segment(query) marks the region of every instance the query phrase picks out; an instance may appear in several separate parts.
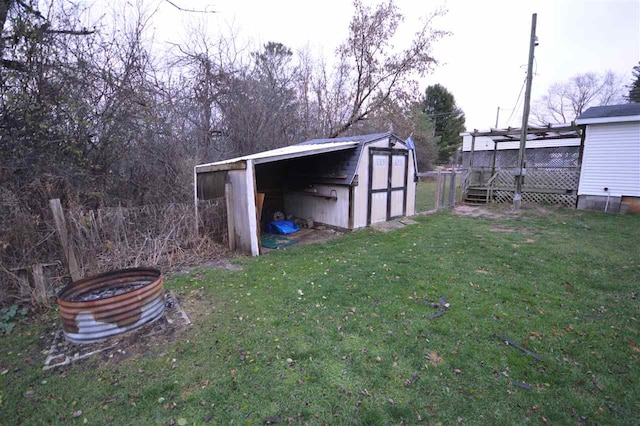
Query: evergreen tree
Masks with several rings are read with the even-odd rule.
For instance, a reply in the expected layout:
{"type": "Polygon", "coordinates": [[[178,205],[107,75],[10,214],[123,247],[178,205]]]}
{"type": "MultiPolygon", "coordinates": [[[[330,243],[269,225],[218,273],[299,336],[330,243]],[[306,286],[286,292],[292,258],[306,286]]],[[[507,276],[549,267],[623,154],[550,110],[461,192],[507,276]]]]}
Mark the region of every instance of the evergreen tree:
{"type": "Polygon", "coordinates": [[[435,124],[435,134],[438,153],[437,154],[437,160],[441,163],[448,163],[455,152],[461,146],[462,140],[460,135],[465,129],[465,117],[463,112],[456,104],[454,96],[444,87],[439,84],[427,87],[425,94],[424,103],[424,111],[435,124]]]}
{"type": "Polygon", "coordinates": [[[629,93],[627,98],[629,102],[640,102],[640,61],[633,69],[632,74],[634,77],[634,81],[628,86],[629,90],[629,93]]]}

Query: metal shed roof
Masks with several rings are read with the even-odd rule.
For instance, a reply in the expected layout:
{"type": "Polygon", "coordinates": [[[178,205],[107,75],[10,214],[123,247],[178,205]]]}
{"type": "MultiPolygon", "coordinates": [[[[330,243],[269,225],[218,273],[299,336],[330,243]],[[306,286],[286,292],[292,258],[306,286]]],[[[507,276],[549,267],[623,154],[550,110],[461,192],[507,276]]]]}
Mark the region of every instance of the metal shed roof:
{"type": "Polygon", "coordinates": [[[392,132],[379,133],[335,138],[315,139],[302,142],[298,144],[303,146],[308,145],[329,144],[344,141],[356,141],[359,145],[352,151],[344,152],[339,158],[335,158],[333,162],[325,165],[328,175],[343,176],[339,178],[328,178],[324,179],[324,183],[336,183],[349,185],[353,183],[356,173],[359,161],[364,145],[368,143],[391,137],[402,143],[406,143],[392,132]]]}
{"type": "Polygon", "coordinates": [[[640,103],[630,103],[626,104],[594,107],[589,108],[578,117],[576,121],[577,124],[586,124],[605,123],[629,121],[640,121],[640,103]]]}
{"type": "Polygon", "coordinates": [[[200,173],[227,170],[232,169],[234,164],[244,162],[248,160],[253,160],[255,164],[259,164],[320,154],[355,148],[361,142],[351,140],[337,142],[299,145],[294,145],[244,156],[216,162],[196,166],[196,173],[200,173]]]}
{"type": "Polygon", "coordinates": [[[325,144],[338,142],[349,141],[356,141],[361,144],[364,143],[378,140],[392,135],[392,132],[387,132],[385,133],[380,133],[363,135],[343,137],[337,138],[332,138],[314,139],[302,142],[296,145],[304,145],[325,144]]]}

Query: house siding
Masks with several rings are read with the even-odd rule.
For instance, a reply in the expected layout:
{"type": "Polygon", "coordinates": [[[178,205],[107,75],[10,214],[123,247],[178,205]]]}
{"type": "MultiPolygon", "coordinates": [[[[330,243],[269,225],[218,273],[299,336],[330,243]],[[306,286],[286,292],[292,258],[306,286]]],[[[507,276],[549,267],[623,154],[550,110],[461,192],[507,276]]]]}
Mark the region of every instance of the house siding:
{"type": "Polygon", "coordinates": [[[578,195],[617,196],[640,196],[640,122],[601,124],[587,125],[584,150],[578,195]],[[609,192],[605,191],[604,187],[609,188],[609,192]]]}
{"type": "MultiPolygon", "coordinates": [[[[528,149],[556,147],[575,146],[580,146],[580,138],[570,138],[566,139],[538,140],[530,140],[526,142],[526,148],[528,149]]],[[[474,151],[494,151],[494,141],[488,137],[479,136],[475,138],[474,151]]],[[[518,150],[520,145],[520,140],[505,142],[498,142],[497,147],[497,151],[506,150],[518,150]]],[[[463,137],[462,152],[471,152],[472,139],[472,135],[465,134],[463,137]]]]}

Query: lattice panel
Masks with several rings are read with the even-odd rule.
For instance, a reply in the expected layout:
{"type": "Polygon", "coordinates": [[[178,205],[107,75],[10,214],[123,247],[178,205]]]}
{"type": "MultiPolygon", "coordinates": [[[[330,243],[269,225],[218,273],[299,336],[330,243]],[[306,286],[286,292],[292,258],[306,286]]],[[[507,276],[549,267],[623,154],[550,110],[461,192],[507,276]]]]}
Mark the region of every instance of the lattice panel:
{"type": "Polygon", "coordinates": [[[504,169],[498,171],[496,176],[493,182],[494,187],[515,189],[515,178],[513,174],[513,169],[504,169]]]}
{"type": "Polygon", "coordinates": [[[565,194],[534,193],[528,192],[523,192],[523,201],[533,203],[560,204],[564,205],[568,207],[575,207],[577,199],[577,195],[565,194]]]}
{"type": "Polygon", "coordinates": [[[525,192],[527,187],[531,187],[539,189],[560,189],[577,191],[579,180],[579,171],[574,169],[541,169],[536,170],[527,170],[527,175],[525,176],[523,190],[525,192]]]}
{"type": "Polygon", "coordinates": [[[497,203],[511,203],[513,200],[513,196],[514,192],[512,191],[494,191],[494,197],[495,195],[494,202],[497,203]]]}
{"type": "MultiPolygon", "coordinates": [[[[522,196],[524,202],[534,203],[561,204],[570,207],[575,207],[577,199],[577,195],[563,194],[533,193],[524,192],[522,196]]],[[[513,199],[514,191],[494,191],[494,203],[512,203],[513,199]]]]}
{"type": "MultiPolygon", "coordinates": [[[[526,191],[526,188],[545,189],[568,190],[577,190],[579,181],[579,171],[576,169],[527,169],[527,174],[524,181],[523,191],[526,191]]],[[[498,171],[493,183],[493,187],[515,189],[515,178],[513,174],[515,169],[503,169],[498,171]]]]}
{"type": "MultiPolygon", "coordinates": [[[[578,169],[554,168],[548,169],[527,169],[523,189],[523,201],[534,203],[562,204],[571,207],[575,206],[579,179],[579,173],[578,169]],[[529,192],[534,189],[540,191],[548,190],[551,192],[529,192]],[[570,193],[555,193],[557,190],[570,193]]],[[[492,188],[498,188],[493,191],[495,203],[509,203],[513,201],[513,196],[515,189],[515,179],[513,173],[513,169],[501,169],[497,174],[492,184],[492,188]]]]}

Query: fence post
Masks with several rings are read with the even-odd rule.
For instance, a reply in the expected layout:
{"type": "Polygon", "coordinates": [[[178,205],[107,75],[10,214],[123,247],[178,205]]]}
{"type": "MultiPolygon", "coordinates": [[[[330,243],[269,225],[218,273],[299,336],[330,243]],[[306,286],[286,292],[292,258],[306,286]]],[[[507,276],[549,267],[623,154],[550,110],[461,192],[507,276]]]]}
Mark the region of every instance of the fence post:
{"type": "Polygon", "coordinates": [[[440,202],[441,182],[441,170],[439,167],[438,169],[436,181],[435,205],[435,210],[439,210],[440,202]]]}
{"type": "Polygon", "coordinates": [[[194,228],[196,238],[199,234],[199,221],[198,202],[198,198],[197,175],[197,170],[194,166],[193,173],[194,196],[194,214],[195,224],[194,228]]]}
{"type": "Polygon", "coordinates": [[[55,225],[63,250],[66,263],[73,281],[78,281],[81,277],[80,272],[75,254],[69,240],[64,214],[60,201],[60,199],[50,199],[50,207],[52,211],[55,225]]]}
{"type": "Polygon", "coordinates": [[[455,185],[456,177],[456,173],[453,169],[451,172],[450,182],[449,195],[449,203],[448,203],[451,208],[455,207],[455,203],[456,183],[455,185]]]}
{"type": "Polygon", "coordinates": [[[32,267],[32,274],[34,282],[34,287],[32,295],[32,300],[39,304],[46,302],[47,299],[46,282],[43,269],[43,264],[33,264],[32,267]]]}

